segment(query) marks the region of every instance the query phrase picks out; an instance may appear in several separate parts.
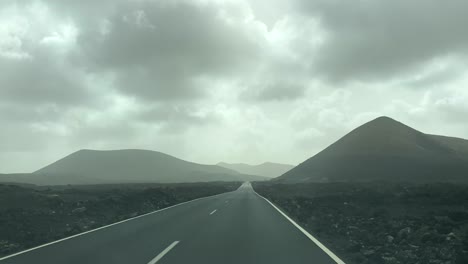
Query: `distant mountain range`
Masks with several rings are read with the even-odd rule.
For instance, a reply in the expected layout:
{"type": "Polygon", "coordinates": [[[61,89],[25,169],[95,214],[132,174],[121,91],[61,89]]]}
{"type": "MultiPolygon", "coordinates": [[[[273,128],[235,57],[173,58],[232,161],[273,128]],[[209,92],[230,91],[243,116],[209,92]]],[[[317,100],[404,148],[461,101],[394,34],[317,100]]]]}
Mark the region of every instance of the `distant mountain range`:
{"type": "Polygon", "coordinates": [[[418,182],[468,182],[468,141],[463,139],[425,134],[392,119],[387,117],[380,117],[355,129],[321,152],[305,161],[276,179],[281,182],[323,182],[346,181],[395,181],[418,182]]]}
{"type": "Polygon", "coordinates": [[[234,170],[242,174],[257,175],[272,178],[279,176],[295,167],[292,165],[267,162],[257,165],[252,165],[241,163],[229,163],[221,162],[216,165],[226,168],[234,170]]]}
{"type": "Polygon", "coordinates": [[[241,174],[236,171],[214,165],[204,165],[182,160],[160,152],[145,150],[114,150],[108,151],[86,150],[80,150],[53,163],[31,174],[20,174],[0,175],[0,182],[14,182],[44,185],[85,184],[135,183],[168,183],[191,182],[226,181],[250,181],[265,180],[265,177],[241,174]]]}
{"type": "Polygon", "coordinates": [[[43,185],[88,184],[131,183],[169,183],[223,181],[257,181],[271,179],[275,182],[293,183],[308,182],[386,181],[401,182],[468,182],[468,140],[457,138],[425,134],[388,117],[380,117],[355,129],[319,153],[295,167],[286,164],[266,163],[257,165],[219,163],[215,165],[204,165],[186,161],[157,151],[141,150],[114,150],[110,151],[80,150],[49,165],[31,174],[0,174],[0,182],[8,182],[43,185]]]}

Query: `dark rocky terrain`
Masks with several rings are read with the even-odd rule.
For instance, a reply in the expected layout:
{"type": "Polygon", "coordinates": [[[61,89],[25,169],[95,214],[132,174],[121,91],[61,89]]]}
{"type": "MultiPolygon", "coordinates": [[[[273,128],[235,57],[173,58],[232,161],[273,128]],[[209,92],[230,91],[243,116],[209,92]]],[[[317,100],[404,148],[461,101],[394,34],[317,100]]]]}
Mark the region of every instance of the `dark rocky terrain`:
{"type": "Polygon", "coordinates": [[[7,255],[39,245],[132,217],[170,206],[182,202],[198,198],[235,190],[239,187],[241,183],[231,182],[219,182],[215,183],[158,184],[99,185],[89,186],[55,186],[37,187],[0,184],[0,256],[7,255]]]}
{"type": "Polygon", "coordinates": [[[437,183],[420,185],[404,183],[327,183],[289,184],[255,183],[254,189],[277,205],[329,248],[348,264],[443,264],[457,264],[468,263],[468,185],[458,185],[446,183],[437,183]]]}
{"type": "Polygon", "coordinates": [[[275,179],[280,182],[288,183],[309,182],[360,182],[380,180],[384,181],[425,183],[434,182],[461,182],[468,183],[468,141],[463,139],[425,134],[388,117],[380,117],[355,129],[316,155],[308,159],[283,175],[275,179]]]}

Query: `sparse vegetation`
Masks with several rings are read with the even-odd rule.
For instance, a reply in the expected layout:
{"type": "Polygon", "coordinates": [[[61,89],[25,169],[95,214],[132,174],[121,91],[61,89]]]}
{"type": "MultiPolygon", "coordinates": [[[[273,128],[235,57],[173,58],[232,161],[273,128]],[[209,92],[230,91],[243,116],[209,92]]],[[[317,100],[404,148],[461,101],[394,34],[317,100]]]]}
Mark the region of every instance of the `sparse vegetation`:
{"type": "Polygon", "coordinates": [[[307,229],[322,242],[349,264],[404,264],[427,264],[457,264],[468,263],[468,185],[441,184],[427,184],[423,185],[376,183],[329,183],[287,184],[255,183],[254,187],[256,191],[268,198],[307,229]]]}
{"type": "Polygon", "coordinates": [[[0,256],[6,255],[85,231],[179,203],[197,198],[235,190],[239,187],[241,183],[213,183],[157,184],[109,185],[81,186],[29,187],[11,185],[0,185],[0,256]]]}

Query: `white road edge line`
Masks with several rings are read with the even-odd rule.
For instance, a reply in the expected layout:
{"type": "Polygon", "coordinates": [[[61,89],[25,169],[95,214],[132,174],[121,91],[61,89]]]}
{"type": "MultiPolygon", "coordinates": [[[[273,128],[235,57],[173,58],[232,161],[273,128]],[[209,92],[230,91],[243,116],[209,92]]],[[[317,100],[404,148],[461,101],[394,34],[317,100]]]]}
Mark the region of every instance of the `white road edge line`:
{"type": "Polygon", "coordinates": [[[215,210],[213,210],[210,214],[210,215],[214,214],[217,210],[216,208],[215,210]]]}
{"type": "Polygon", "coordinates": [[[151,212],[141,215],[124,220],[114,223],[107,225],[91,230],[90,230],[77,234],[67,237],[54,241],[41,245],[16,253],[0,258],[0,261],[2,261],[31,251],[64,241],[80,236],[93,232],[110,227],[116,225],[136,219],[143,217],[163,211],[178,206],[195,201],[204,199],[218,196],[230,193],[235,191],[231,191],[210,196],[202,197],[198,198],[188,201],[177,204],[164,208],[151,212]]]}
{"type": "Polygon", "coordinates": [[[162,258],[173,248],[181,241],[175,241],[171,244],[165,249],[160,253],[153,259],[149,262],[147,263],[150,264],[154,264],[156,263],[162,258]]]}
{"type": "Polygon", "coordinates": [[[266,201],[282,215],[288,220],[305,235],[312,241],[338,264],[345,264],[345,262],[343,261],[330,250],[326,247],[318,240],[314,237],[298,224],[284,213],[276,206],[266,198],[259,194],[252,188],[255,194],[262,198],[266,201]]]}

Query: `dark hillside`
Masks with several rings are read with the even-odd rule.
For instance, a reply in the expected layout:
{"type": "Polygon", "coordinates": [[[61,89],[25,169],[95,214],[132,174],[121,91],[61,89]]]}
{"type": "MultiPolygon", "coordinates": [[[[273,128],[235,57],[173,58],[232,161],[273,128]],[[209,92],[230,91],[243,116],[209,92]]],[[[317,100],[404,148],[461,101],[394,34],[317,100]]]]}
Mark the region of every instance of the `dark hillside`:
{"type": "Polygon", "coordinates": [[[323,182],[346,181],[394,181],[417,182],[468,182],[468,141],[461,139],[429,135],[420,132],[388,117],[380,117],[355,129],[321,152],[305,161],[290,171],[277,178],[280,182],[323,182]]]}

